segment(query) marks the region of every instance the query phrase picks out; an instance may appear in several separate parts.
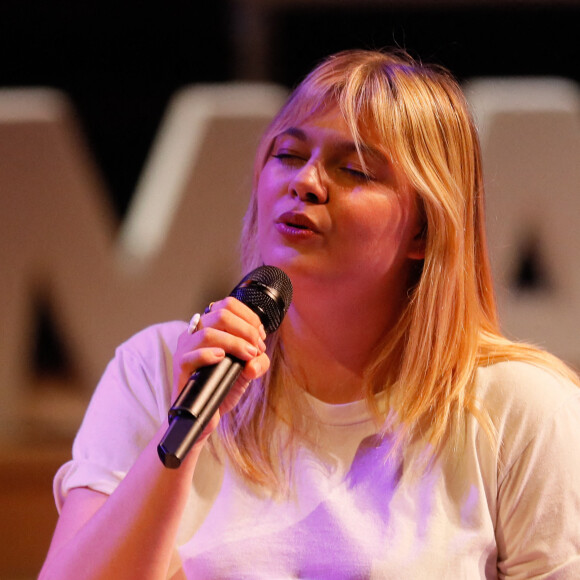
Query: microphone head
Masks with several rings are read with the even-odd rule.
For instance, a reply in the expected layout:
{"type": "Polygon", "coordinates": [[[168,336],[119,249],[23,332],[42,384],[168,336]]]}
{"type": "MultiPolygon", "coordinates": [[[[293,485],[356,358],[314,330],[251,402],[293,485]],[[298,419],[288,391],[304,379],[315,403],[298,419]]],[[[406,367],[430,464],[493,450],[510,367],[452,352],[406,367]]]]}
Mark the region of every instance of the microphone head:
{"type": "Polygon", "coordinates": [[[255,269],[245,276],[230,294],[252,309],[260,318],[267,334],[274,332],[280,325],[292,301],[293,288],[290,280],[286,273],[277,267],[264,265],[255,269]]]}

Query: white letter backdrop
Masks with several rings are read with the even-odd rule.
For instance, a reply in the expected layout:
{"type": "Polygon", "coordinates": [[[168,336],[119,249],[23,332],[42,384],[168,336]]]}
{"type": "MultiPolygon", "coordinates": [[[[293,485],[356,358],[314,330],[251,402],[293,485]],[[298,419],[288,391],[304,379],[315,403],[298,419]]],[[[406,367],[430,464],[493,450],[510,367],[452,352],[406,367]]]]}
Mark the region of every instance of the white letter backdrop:
{"type": "Polygon", "coordinates": [[[210,86],[194,86],[179,92],[171,102],[124,224],[116,224],[100,175],[75,120],[74,111],[65,96],[53,90],[5,90],[0,93],[0,427],[5,434],[16,430],[32,393],[41,396],[31,383],[36,322],[35,301],[40,296],[49,303],[56,325],[85,389],[90,393],[118,343],[148,324],[170,319],[184,319],[211,300],[227,294],[240,277],[237,248],[242,218],[249,198],[254,154],[260,135],[285,99],[286,91],[277,86],[261,84],[230,84],[210,86]]]}

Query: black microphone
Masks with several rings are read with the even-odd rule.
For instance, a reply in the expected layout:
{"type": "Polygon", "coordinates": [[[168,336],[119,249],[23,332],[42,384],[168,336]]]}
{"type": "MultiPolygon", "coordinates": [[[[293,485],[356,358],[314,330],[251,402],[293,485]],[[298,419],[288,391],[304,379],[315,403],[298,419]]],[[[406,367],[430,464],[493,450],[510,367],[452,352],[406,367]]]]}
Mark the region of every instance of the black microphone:
{"type": "MultiPolygon", "coordinates": [[[[231,355],[227,355],[219,363],[198,369],[190,378],[171,407],[168,414],[170,424],[157,448],[158,454],[163,464],[169,468],[178,468],[219,407],[225,397],[243,369],[245,362],[231,355]]],[[[271,333],[279,327],[291,303],[293,291],[291,281],[283,271],[273,266],[261,266],[246,275],[230,294],[258,314],[266,332],[271,333]]]]}

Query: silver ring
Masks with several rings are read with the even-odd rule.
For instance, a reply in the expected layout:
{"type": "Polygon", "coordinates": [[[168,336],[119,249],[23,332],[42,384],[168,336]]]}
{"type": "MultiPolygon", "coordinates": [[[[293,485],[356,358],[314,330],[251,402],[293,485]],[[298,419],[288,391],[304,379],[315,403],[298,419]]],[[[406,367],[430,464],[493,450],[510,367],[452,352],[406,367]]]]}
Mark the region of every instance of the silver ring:
{"type": "Polygon", "coordinates": [[[197,331],[196,330],[201,318],[201,314],[197,313],[195,313],[192,317],[189,323],[188,330],[187,328],[187,333],[192,334],[197,331]]]}

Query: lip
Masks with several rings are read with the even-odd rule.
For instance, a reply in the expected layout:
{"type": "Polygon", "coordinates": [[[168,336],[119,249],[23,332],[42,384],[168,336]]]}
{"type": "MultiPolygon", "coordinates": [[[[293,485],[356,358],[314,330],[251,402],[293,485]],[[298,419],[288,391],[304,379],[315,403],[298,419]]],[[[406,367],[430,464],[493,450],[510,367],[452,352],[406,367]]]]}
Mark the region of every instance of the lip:
{"type": "Polygon", "coordinates": [[[305,214],[300,212],[288,211],[279,216],[276,220],[276,225],[278,228],[288,232],[299,234],[318,234],[320,231],[316,223],[305,214]]]}

